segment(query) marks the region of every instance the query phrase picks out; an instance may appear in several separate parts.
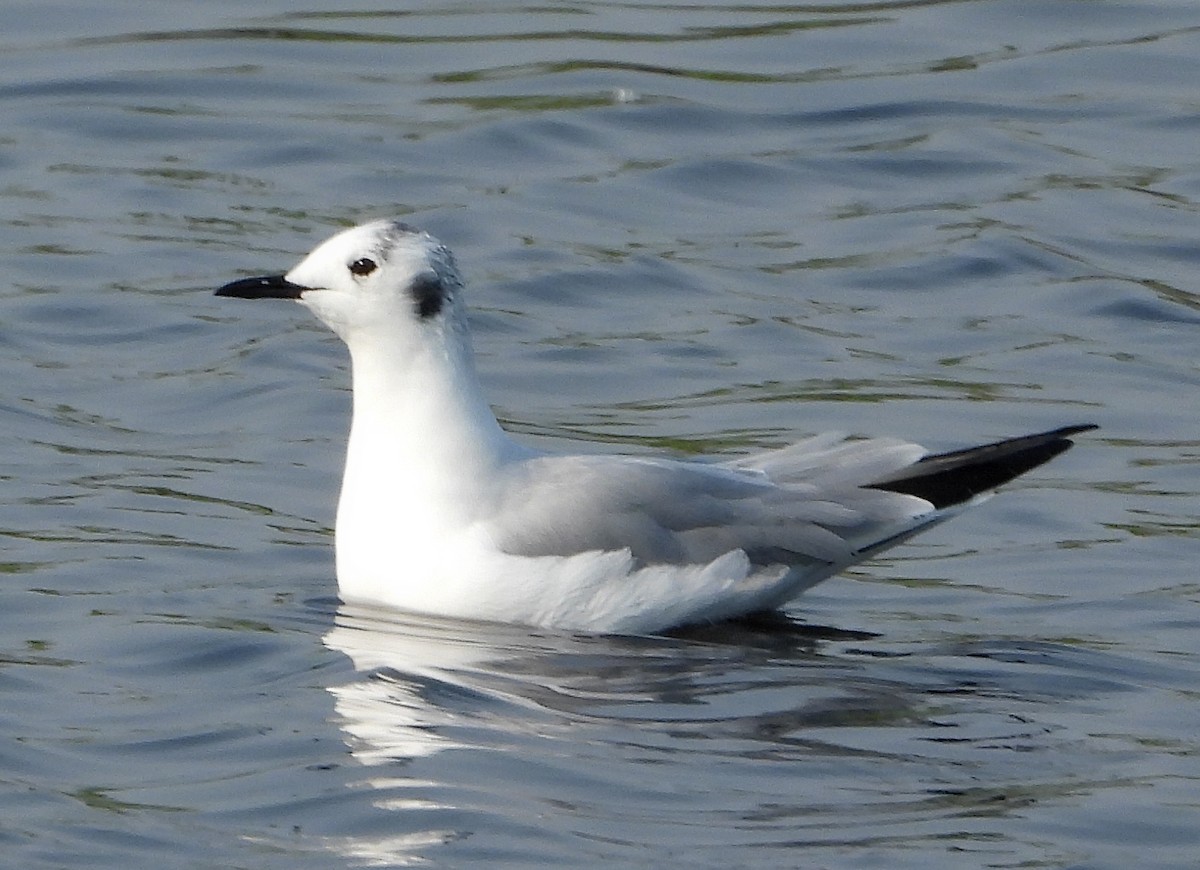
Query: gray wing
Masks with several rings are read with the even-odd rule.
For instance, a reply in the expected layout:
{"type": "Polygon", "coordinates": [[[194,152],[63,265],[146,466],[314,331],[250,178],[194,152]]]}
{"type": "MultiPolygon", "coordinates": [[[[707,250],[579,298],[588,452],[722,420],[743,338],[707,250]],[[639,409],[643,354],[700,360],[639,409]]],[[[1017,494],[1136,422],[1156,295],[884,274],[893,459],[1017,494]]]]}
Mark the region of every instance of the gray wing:
{"type": "Polygon", "coordinates": [[[932,505],[915,496],[862,488],[872,480],[912,463],[925,451],[913,445],[890,441],[844,442],[832,452],[827,438],[727,463],[715,464],[617,456],[542,456],[525,460],[507,474],[499,506],[487,527],[497,545],[507,553],[526,556],[569,555],[587,551],[629,549],[641,563],[704,563],[739,548],[756,564],[836,564],[850,562],[864,541],[872,542],[911,527],[914,517],[932,512],[932,505]]]}

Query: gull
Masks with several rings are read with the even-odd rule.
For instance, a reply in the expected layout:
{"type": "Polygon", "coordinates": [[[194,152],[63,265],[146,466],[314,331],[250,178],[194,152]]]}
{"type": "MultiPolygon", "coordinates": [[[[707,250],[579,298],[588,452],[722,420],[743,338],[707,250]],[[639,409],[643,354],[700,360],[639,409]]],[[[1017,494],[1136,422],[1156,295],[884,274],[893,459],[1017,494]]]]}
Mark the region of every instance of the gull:
{"type": "Polygon", "coordinates": [[[339,596],[348,602],[440,616],[609,633],[648,633],[779,609],[810,587],[984,500],[999,486],[1069,449],[1071,436],[1097,427],[1086,423],[941,454],[895,438],[847,439],[840,435],[820,435],[786,447],[707,463],[666,457],[544,453],[509,439],[489,407],[476,374],[459,270],[450,251],[431,235],[398,220],[379,220],[342,231],[320,244],[288,273],[240,279],[217,289],[217,296],[297,300],[342,338],[351,357],[353,409],[334,539],[339,596]]]}

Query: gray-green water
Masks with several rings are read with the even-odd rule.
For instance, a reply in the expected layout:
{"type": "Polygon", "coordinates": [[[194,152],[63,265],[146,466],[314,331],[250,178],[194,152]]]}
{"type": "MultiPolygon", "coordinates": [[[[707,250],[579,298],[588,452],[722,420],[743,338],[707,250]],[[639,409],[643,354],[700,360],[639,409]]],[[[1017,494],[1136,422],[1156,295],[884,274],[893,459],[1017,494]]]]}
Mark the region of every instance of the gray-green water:
{"type": "Polygon", "coordinates": [[[1200,797],[1200,584],[1196,572],[1200,482],[1200,242],[1200,10],[1192,2],[895,2],[806,5],[564,2],[304,6],[295,2],[87,3],[8,3],[0,43],[0,242],[5,270],[0,344],[3,510],[0,530],[0,864],[17,868],[523,866],[1180,868],[1195,863],[1200,797]],[[454,248],[469,279],[481,371],[505,423],[539,445],[722,453],[830,430],[905,436],[941,449],[1068,422],[1097,421],[1103,430],[991,503],[797,601],[787,626],[715,629],[669,638],[603,638],[338,611],[330,535],[348,408],[345,351],[297,306],[230,304],[210,290],[241,273],[282,268],[344,223],[394,214],[431,229],[454,248]]]}

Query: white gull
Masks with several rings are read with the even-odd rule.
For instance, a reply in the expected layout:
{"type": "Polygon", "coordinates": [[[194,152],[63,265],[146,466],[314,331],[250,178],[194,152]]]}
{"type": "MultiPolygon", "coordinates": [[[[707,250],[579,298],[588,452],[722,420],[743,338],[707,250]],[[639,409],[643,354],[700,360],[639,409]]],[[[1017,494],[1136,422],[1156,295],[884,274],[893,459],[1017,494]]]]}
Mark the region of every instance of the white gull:
{"type": "Polygon", "coordinates": [[[476,378],[459,273],[449,250],[428,234],[399,221],[383,220],[344,230],[321,244],[287,274],[241,279],[218,289],[220,297],[297,299],[346,342],[352,361],[353,415],[336,527],[338,591],[344,600],[437,615],[606,632],[642,633],[777,609],[820,581],[976,504],[1000,485],[1070,448],[1069,436],[1095,427],[1078,425],[939,455],[897,439],[844,440],[841,436],[818,436],[788,447],[712,463],[634,456],[549,454],[518,445],[499,427],[476,378]]]}

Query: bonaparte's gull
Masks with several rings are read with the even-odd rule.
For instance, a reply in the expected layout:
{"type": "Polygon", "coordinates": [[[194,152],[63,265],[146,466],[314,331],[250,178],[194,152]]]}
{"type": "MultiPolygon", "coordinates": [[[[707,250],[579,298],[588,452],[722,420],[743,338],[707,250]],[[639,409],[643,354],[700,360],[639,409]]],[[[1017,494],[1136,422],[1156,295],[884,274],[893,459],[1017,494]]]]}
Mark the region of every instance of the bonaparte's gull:
{"type": "Polygon", "coordinates": [[[897,439],[847,440],[840,436],[818,436],[787,447],[711,463],[639,456],[546,454],[510,441],[491,411],[476,376],[462,297],[463,284],[450,251],[430,235],[399,221],[382,220],[342,231],[321,244],[287,274],[237,280],[216,291],[221,297],[294,299],[306,305],[348,345],[352,364],[353,415],[336,527],[336,560],[340,596],[346,600],[447,616],[597,631],[641,633],[779,608],[820,581],[986,499],[995,488],[1071,447],[1069,436],[1095,427],[1083,424],[938,455],[897,439]]]}

